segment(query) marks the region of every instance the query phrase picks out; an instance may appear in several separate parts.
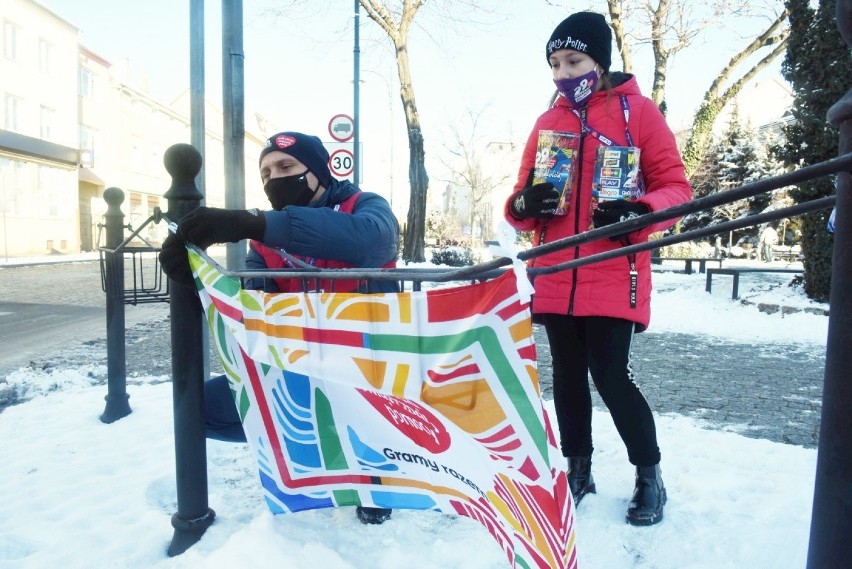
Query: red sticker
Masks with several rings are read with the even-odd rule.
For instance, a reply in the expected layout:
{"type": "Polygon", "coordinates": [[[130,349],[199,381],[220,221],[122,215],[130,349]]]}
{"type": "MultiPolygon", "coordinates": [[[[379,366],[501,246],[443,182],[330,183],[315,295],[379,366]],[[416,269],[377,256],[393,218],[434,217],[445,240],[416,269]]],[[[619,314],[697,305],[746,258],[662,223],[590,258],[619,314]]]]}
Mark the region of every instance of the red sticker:
{"type": "Polygon", "coordinates": [[[292,136],[288,135],[279,135],[275,140],[275,145],[280,149],[284,149],[290,147],[296,143],[296,138],[292,136]]]}
{"type": "Polygon", "coordinates": [[[450,444],[450,436],[439,419],[424,407],[416,403],[383,394],[365,390],[359,390],[366,400],[387,419],[396,428],[414,442],[433,453],[439,453],[448,449],[450,444]]]}

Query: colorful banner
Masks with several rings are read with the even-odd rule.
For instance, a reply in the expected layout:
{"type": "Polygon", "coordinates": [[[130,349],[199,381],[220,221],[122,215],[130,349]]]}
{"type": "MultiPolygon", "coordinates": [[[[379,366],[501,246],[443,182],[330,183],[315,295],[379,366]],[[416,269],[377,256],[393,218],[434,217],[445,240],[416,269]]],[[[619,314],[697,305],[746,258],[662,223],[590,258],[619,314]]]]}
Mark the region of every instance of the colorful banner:
{"type": "Polygon", "coordinates": [[[401,509],[435,510],[471,517],[484,525],[505,552],[513,568],[576,568],[572,503],[560,454],[540,398],[529,306],[519,300],[514,272],[484,283],[453,288],[395,294],[313,293],[301,294],[272,294],[241,289],[239,280],[227,276],[190,249],[190,260],[210,327],[251,446],[257,458],[268,505],[274,514],[317,508],[360,505],[401,509]]]}

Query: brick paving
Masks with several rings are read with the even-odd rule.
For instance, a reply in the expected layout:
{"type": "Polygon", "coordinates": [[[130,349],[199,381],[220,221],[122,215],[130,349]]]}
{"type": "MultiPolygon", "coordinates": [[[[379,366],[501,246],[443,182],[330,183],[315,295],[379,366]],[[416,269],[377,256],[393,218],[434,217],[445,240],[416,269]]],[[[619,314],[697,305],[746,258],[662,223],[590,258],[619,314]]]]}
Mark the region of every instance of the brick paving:
{"type": "MultiPolygon", "coordinates": [[[[758,346],[736,342],[727,342],[716,337],[675,333],[654,333],[649,331],[637,335],[634,341],[633,362],[637,382],[655,413],[675,413],[692,417],[709,428],[736,432],[746,436],[813,448],[817,447],[826,348],[794,343],[778,343],[758,346]]],[[[538,349],[539,371],[545,398],[552,398],[550,382],[551,367],[546,335],[538,327],[535,332],[538,349]]],[[[593,403],[597,409],[606,408],[593,389],[593,403]]]]}

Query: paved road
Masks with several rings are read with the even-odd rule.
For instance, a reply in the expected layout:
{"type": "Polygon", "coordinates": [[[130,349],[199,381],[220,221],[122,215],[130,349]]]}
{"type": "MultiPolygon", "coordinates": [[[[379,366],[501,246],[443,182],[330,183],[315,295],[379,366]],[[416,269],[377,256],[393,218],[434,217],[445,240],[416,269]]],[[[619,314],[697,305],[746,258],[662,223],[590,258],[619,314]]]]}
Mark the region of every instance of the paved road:
{"type": "MultiPolygon", "coordinates": [[[[6,268],[0,269],[0,377],[0,384],[9,372],[44,358],[46,354],[54,354],[71,349],[86,341],[106,337],[106,299],[101,287],[100,271],[98,262],[81,262],[6,268]]],[[[125,312],[126,324],[130,326],[168,312],[161,306],[128,307],[125,312]]]]}
{"type": "MultiPolygon", "coordinates": [[[[722,341],[717,338],[688,334],[646,332],[637,335],[634,344],[633,358],[638,384],[656,413],[675,413],[699,419],[709,427],[732,431],[747,436],[815,448],[818,440],[825,358],[824,348],[782,343],[758,346],[722,341]]],[[[539,371],[545,395],[550,398],[550,359],[543,331],[536,331],[539,348],[539,371]]],[[[600,409],[606,408],[594,391],[594,405],[600,409]]]]}
{"type": "MultiPolygon", "coordinates": [[[[814,448],[817,444],[824,368],[824,348],[791,343],[752,345],[723,341],[718,338],[687,334],[647,332],[637,335],[634,350],[634,363],[640,386],[657,413],[676,413],[700,419],[710,428],[729,430],[748,436],[814,448]]],[[[36,341],[41,353],[30,356],[9,358],[8,353],[0,352],[0,407],[15,403],[15,394],[3,393],[6,374],[22,365],[46,369],[106,362],[105,304],[97,263],[74,263],[55,267],[28,267],[0,270],[0,314],[16,303],[30,303],[33,317],[54,311],[58,321],[36,341]]],[[[171,369],[168,306],[163,304],[127,307],[126,359],[129,384],[140,375],[168,375],[171,369]]],[[[550,360],[544,331],[535,327],[543,394],[550,398],[550,360]]],[[[3,328],[7,315],[0,315],[0,330],[6,340],[11,328],[3,328]]],[[[601,401],[595,396],[595,406],[604,409],[601,401]]],[[[214,357],[211,363],[214,372],[218,367],[214,357]]]]}

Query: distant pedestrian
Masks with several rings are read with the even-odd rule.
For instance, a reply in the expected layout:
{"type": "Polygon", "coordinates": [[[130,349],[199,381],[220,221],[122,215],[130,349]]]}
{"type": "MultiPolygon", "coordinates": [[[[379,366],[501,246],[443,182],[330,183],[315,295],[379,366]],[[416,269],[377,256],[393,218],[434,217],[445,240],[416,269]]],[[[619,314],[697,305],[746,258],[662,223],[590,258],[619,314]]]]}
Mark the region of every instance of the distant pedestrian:
{"type": "Polygon", "coordinates": [[[722,258],[723,254],[723,250],[721,242],[721,237],[716,235],[714,243],[714,250],[713,257],[717,259],[722,258]]]}
{"type": "MultiPolygon", "coordinates": [[[[674,136],[658,107],[640,92],[635,76],[611,70],[612,32],[602,14],[579,11],[558,24],[546,45],[546,57],[559,94],[550,109],[539,117],[527,141],[514,191],[505,204],[505,219],[519,231],[534,231],[534,245],[550,242],[623,221],[688,202],[692,194],[674,136]],[[550,157],[539,152],[539,141],[554,135],[577,141],[573,159],[576,168],[563,215],[556,215],[561,193],[550,182],[534,183],[536,162],[547,164],[550,157]],[[640,191],[626,199],[609,199],[613,192],[626,188],[627,179],[620,176],[621,164],[634,166],[640,191]]],[[[630,360],[634,333],[644,331],[650,320],[651,278],[650,253],[645,251],[536,277],[532,310],[547,332],[553,364],[554,402],[562,452],[568,461],[568,481],[575,503],[596,490],[591,473],[592,443],[592,408],[589,373],[627,449],[628,459],[636,468],[635,487],[625,518],[633,525],[653,525],[662,520],[666,494],[660,471],[660,453],[652,410],[635,382],[630,360]]],[[[627,243],[645,243],[651,233],[673,226],[674,219],[623,234],[560,250],[532,260],[531,267],[550,267],[574,259],[612,251],[627,243]]]]}
{"type": "Polygon", "coordinates": [[[774,256],[773,247],[777,244],[778,236],[777,232],[771,225],[767,225],[761,232],[758,247],[758,256],[765,262],[773,262],[774,256]]]}

